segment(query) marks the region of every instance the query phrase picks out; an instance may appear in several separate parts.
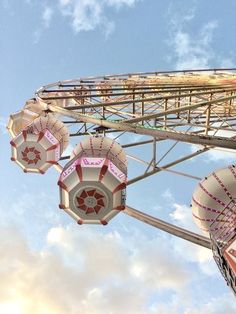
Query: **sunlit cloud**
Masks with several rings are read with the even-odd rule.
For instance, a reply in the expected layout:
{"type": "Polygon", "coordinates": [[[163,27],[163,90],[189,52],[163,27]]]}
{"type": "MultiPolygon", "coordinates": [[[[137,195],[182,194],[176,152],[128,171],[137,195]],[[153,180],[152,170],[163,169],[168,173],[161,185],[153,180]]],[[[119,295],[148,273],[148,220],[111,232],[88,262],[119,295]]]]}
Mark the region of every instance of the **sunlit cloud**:
{"type": "Polygon", "coordinates": [[[18,308],[17,314],[22,313],[26,314],[31,313],[34,307],[34,313],[57,313],[61,314],[76,313],[79,305],[81,313],[105,313],[108,308],[111,313],[121,313],[125,305],[126,313],[149,313],[147,305],[149,295],[161,289],[178,292],[186,288],[190,282],[191,275],[182,262],[171,253],[172,259],[169,258],[172,248],[168,247],[163,243],[161,238],[151,239],[141,234],[137,229],[130,234],[122,234],[117,231],[107,231],[99,233],[88,227],[79,230],[76,225],[67,225],[69,226],[51,228],[48,233],[45,246],[38,250],[32,250],[27,243],[22,234],[15,227],[9,228],[1,228],[0,235],[1,274],[0,291],[1,295],[0,308],[9,310],[3,314],[12,314],[18,308]],[[139,235],[139,247],[135,244],[139,235]],[[14,251],[10,244],[14,242],[14,251]],[[158,247],[158,250],[153,250],[152,247],[158,247]]]}

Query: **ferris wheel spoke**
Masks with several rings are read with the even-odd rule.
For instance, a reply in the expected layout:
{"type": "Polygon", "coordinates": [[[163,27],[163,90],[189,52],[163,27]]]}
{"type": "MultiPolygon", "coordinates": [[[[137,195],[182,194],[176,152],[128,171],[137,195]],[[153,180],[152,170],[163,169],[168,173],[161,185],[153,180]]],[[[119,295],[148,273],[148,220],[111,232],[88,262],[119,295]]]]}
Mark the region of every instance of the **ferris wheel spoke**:
{"type": "Polygon", "coordinates": [[[187,133],[176,131],[178,132],[161,130],[154,128],[156,127],[147,128],[137,125],[131,124],[121,121],[115,122],[102,119],[95,118],[91,116],[81,114],[76,112],[68,111],[67,109],[49,105],[49,109],[55,112],[63,114],[66,116],[81,120],[82,121],[91,123],[97,125],[106,126],[104,127],[113,128],[122,131],[127,131],[140,134],[153,136],[154,137],[165,139],[171,139],[179,141],[184,142],[195,144],[207,145],[235,149],[236,147],[236,142],[235,140],[223,137],[209,136],[200,135],[192,133],[187,133]]]}
{"type": "Polygon", "coordinates": [[[123,212],[128,215],[134,218],[161,230],[190,242],[201,246],[206,248],[211,249],[211,243],[210,239],[199,234],[190,231],[172,224],[168,223],[164,221],[149,215],[131,207],[127,206],[123,212]]]}

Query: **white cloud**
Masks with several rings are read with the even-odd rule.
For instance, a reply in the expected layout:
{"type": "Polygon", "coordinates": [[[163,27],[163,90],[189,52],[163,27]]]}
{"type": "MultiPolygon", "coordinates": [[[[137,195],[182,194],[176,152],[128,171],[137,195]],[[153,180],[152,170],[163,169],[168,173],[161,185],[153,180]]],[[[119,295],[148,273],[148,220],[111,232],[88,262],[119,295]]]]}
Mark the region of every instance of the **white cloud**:
{"type": "MultiPolygon", "coordinates": [[[[210,276],[216,275],[218,270],[214,261],[211,250],[193,244],[187,241],[177,238],[173,237],[174,249],[177,254],[187,262],[191,262],[196,263],[203,273],[210,276]]],[[[173,210],[169,215],[173,223],[178,225],[186,229],[196,233],[201,234],[201,230],[195,224],[193,219],[191,207],[183,204],[179,204],[174,201],[174,197],[170,190],[167,190],[165,194],[167,201],[171,203],[173,210]]]]}
{"type": "Polygon", "coordinates": [[[159,289],[163,287],[170,289],[177,289],[184,286],[188,283],[188,273],[177,260],[173,257],[171,261],[169,259],[169,250],[163,243],[162,238],[148,239],[137,230],[133,230],[133,234],[127,244],[125,241],[125,235],[117,231],[101,233],[96,234],[96,239],[94,238],[95,234],[90,228],[79,232],[73,227],[70,226],[66,228],[61,227],[51,229],[47,238],[49,244],[65,249],[67,253],[67,257],[77,256],[75,248],[78,244],[84,255],[83,259],[85,264],[93,271],[96,271],[95,263],[103,266],[99,273],[92,276],[106,277],[106,272],[109,271],[122,278],[130,277],[130,280],[135,280],[138,284],[142,283],[146,287],[159,289]],[[136,238],[139,237],[140,241],[139,246],[136,246],[136,238]],[[151,250],[151,246],[160,248],[156,251],[151,250]],[[179,264],[178,271],[175,270],[177,264],[179,264]],[[96,256],[96,261],[90,257],[96,256]],[[85,258],[89,254],[89,261],[85,258]]]}
{"type": "MultiPolygon", "coordinates": [[[[175,243],[174,247],[176,252],[187,262],[192,262],[196,263],[203,273],[210,276],[217,275],[218,271],[217,267],[213,259],[213,256],[211,250],[195,245],[191,244],[190,242],[186,241],[176,238],[174,238],[173,241],[175,243]]],[[[176,223],[184,228],[196,233],[200,234],[201,232],[194,222],[191,209],[189,206],[173,203],[172,208],[173,206],[174,210],[170,215],[174,223],[176,223]]]]}
{"type": "Polygon", "coordinates": [[[8,119],[8,118],[0,116],[0,132],[3,134],[7,134],[7,130],[6,127],[8,119]]]}
{"type": "Polygon", "coordinates": [[[174,48],[176,68],[179,69],[188,69],[207,68],[214,56],[211,45],[213,38],[214,31],[218,25],[216,21],[212,21],[204,25],[200,30],[197,36],[192,36],[180,25],[174,30],[171,36],[171,44],[174,48]]]}
{"type": "Polygon", "coordinates": [[[47,28],[49,27],[52,19],[53,13],[53,12],[52,8],[51,8],[47,6],[45,6],[45,7],[42,14],[42,19],[44,27],[47,28]]]}
{"type": "Polygon", "coordinates": [[[220,297],[216,298],[213,298],[203,305],[199,307],[195,308],[191,307],[192,308],[187,308],[184,314],[198,314],[200,313],[215,314],[236,313],[236,303],[232,301],[233,295],[229,293],[230,294],[225,294],[220,297]]]}
{"type": "Polygon", "coordinates": [[[33,32],[33,43],[36,44],[39,42],[42,35],[42,29],[37,29],[37,30],[33,32]]]}
{"type": "Polygon", "coordinates": [[[103,32],[106,40],[107,39],[108,39],[111,34],[112,34],[115,29],[115,25],[114,21],[111,21],[107,20],[106,23],[105,28],[104,26],[103,32]]]}
{"type": "Polygon", "coordinates": [[[169,188],[168,188],[162,193],[161,197],[162,196],[167,203],[173,203],[174,201],[174,197],[169,188]]]}
{"type": "Polygon", "coordinates": [[[181,204],[174,202],[170,205],[173,209],[173,210],[169,215],[173,222],[184,228],[196,233],[206,236],[206,234],[199,229],[195,223],[193,218],[192,213],[191,207],[184,204],[181,204]]]}
{"type": "Polygon", "coordinates": [[[115,27],[114,21],[109,20],[106,15],[106,9],[110,7],[111,8],[120,9],[123,7],[133,7],[138,0],[60,0],[59,2],[62,15],[69,16],[72,20],[72,26],[75,32],[77,33],[81,31],[89,31],[93,30],[98,27],[103,27],[104,31],[106,37],[109,36],[115,27]]]}
{"type": "Polygon", "coordinates": [[[126,139],[132,143],[136,143],[145,139],[145,136],[141,134],[131,133],[128,134],[128,139],[126,139]]]}
{"type": "Polygon", "coordinates": [[[224,161],[230,163],[230,162],[234,162],[235,164],[236,158],[236,154],[234,150],[227,149],[223,149],[217,148],[219,149],[213,149],[209,151],[205,154],[206,158],[205,159],[206,162],[215,162],[224,161]]]}
{"type": "MultiPolygon", "coordinates": [[[[37,305],[34,313],[39,314],[44,313],[77,314],[79,305],[81,313],[92,313],[96,314],[105,313],[120,314],[125,307],[127,314],[156,313],[184,313],[183,309],[192,309],[194,301],[192,294],[188,295],[188,290],[195,284],[203,284],[203,274],[212,275],[216,267],[211,256],[211,251],[196,246],[179,239],[173,238],[162,234],[153,236],[147,235],[141,230],[131,226],[121,232],[118,226],[115,231],[110,224],[106,227],[86,226],[78,226],[74,223],[67,225],[58,225],[60,222],[52,217],[53,223],[48,223],[52,226],[45,234],[45,240],[42,239],[42,233],[37,229],[38,225],[45,225],[51,220],[43,208],[49,210],[48,205],[49,200],[47,195],[39,195],[37,199],[22,195],[22,204],[16,199],[17,204],[11,207],[12,215],[31,222],[31,227],[36,229],[36,235],[31,234],[30,247],[16,227],[6,228],[0,228],[1,281],[0,286],[0,313],[10,314],[18,308],[17,314],[21,313],[28,314],[37,305]],[[170,296],[167,304],[162,303],[162,298],[155,298],[154,303],[150,305],[150,296],[157,293],[166,293],[170,296]],[[40,237],[41,245],[35,247],[31,242],[32,238],[36,239],[40,237]],[[45,200],[47,206],[42,203],[39,207],[40,199],[45,200]],[[35,214],[28,215],[33,207],[35,214]],[[14,242],[14,250],[11,249],[14,242]]],[[[172,219],[183,224],[189,224],[189,209],[185,206],[174,203],[173,208],[172,219]]],[[[168,199],[173,200],[169,189],[166,193],[168,199]]],[[[16,226],[16,221],[9,217],[12,226],[16,226]]]]}
{"type": "MultiPolygon", "coordinates": [[[[21,230],[23,230],[25,236],[32,246],[38,248],[44,241],[44,236],[50,226],[61,223],[61,221],[67,219],[67,217],[64,212],[58,209],[58,202],[56,194],[51,194],[47,192],[39,191],[38,186],[31,176],[28,182],[35,182],[27,185],[22,184],[15,189],[11,189],[12,192],[3,194],[0,201],[1,224],[6,225],[10,222],[12,226],[16,226],[21,230]],[[32,188],[28,186],[32,184],[32,188]]],[[[15,169],[20,171],[20,169],[15,169]]]]}
{"type": "Polygon", "coordinates": [[[183,295],[181,300],[179,296],[178,297],[174,297],[168,302],[153,304],[151,313],[160,314],[197,314],[201,313],[208,314],[213,314],[236,313],[236,304],[233,299],[235,297],[230,293],[223,295],[219,297],[209,299],[209,301],[203,303],[197,298],[190,304],[188,295],[183,295]],[[184,303],[186,305],[184,309],[181,307],[181,303],[184,303]]]}
{"type": "MultiPolygon", "coordinates": [[[[91,31],[97,28],[101,29],[106,40],[115,29],[115,22],[107,17],[107,10],[112,9],[118,11],[124,8],[132,8],[139,0],[58,0],[58,5],[54,7],[50,3],[50,7],[46,2],[42,9],[41,19],[41,23],[38,28],[34,31],[33,36],[33,41],[35,44],[39,42],[45,30],[50,27],[55,10],[59,9],[59,14],[69,18],[71,22],[72,27],[75,33],[83,31],[91,31]]],[[[25,1],[29,4],[31,4],[31,1],[25,1]]]]}
{"type": "Polygon", "coordinates": [[[8,0],[2,0],[1,3],[0,3],[3,8],[7,10],[10,9],[10,1],[8,0]]]}
{"type": "Polygon", "coordinates": [[[46,5],[42,8],[42,12],[40,17],[41,21],[40,25],[39,26],[33,33],[33,40],[34,44],[37,44],[40,40],[42,36],[44,31],[50,27],[52,19],[54,12],[54,10],[50,7],[47,5],[46,5]]]}
{"type": "Polygon", "coordinates": [[[176,222],[177,222],[182,226],[186,228],[190,228],[190,229],[195,231],[198,232],[199,230],[196,226],[193,221],[192,212],[190,206],[187,206],[183,204],[179,204],[174,202],[172,205],[173,210],[171,214],[170,212],[170,217],[176,222]]]}
{"type": "Polygon", "coordinates": [[[72,17],[72,22],[73,28],[76,32],[93,30],[97,26],[102,23],[102,4],[100,1],[92,0],[86,1],[88,0],[83,0],[81,1],[74,1],[66,2],[66,4],[63,0],[61,3],[62,7],[62,12],[66,15],[68,15],[72,17]]]}
{"type": "Polygon", "coordinates": [[[22,236],[15,228],[0,228],[0,235],[1,276],[0,289],[1,300],[0,305],[0,313],[9,314],[17,308],[19,313],[38,313],[77,314],[79,306],[80,313],[110,313],[117,314],[123,312],[124,307],[127,314],[140,313],[148,313],[147,305],[150,295],[161,289],[178,293],[187,287],[192,277],[182,262],[176,259],[170,247],[166,246],[160,238],[150,239],[134,229],[130,234],[123,235],[116,231],[104,231],[98,232],[90,227],[82,228],[75,225],[65,227],[56,227],[49,230],[45,247],[38,250],[31,250],[22,236]],[[14,250],[11,249],[14,242],[14,250]],[[137,236],[139,240],[137,246],[137,236]]]}
{"type": "Polygon", "coordinates": [[[108,6],[116,7],[119,8],[123,6],[127,6],[131,7],[138,1],[136,0],[106,0],[108,6]]]}
{"type": "Polygon", "coordinates": [[[194,219],[193,219],[191,207],[186,205],[187,204],[181,204],[177,202],[172,192],[168,187],[161,195],[164,199],[165,200],[165,204],[168,203],[168,206],[172,209],[169,215],[171,222],[191,231],[197,233],[201,233],[201,231],[194,222],[194,219]]]}
{"type": "Polygon", "coordinates": [[[190,263],[195,263],[195,269],[196,273],[198,273],[198,269],[200,269],[202,273],[203,273],[208,276],[218,276],[219,272],[219,270],[213,258],[213,256],[212,251],[206,248],[191,244],[190,242],[175,238],[174,240],[173,238],[174,247],[176,254],[178,254],[180,258],[184,259],[187,263],[192,262],[190,263]]]}
{"type": "Polygon", "coordinates": [[[170,26],[170,34],[168,44],[173,50],[171,55],[167,56],[167,60],[175,64],[176,69],[180,70],[189,69],[209,68],[217,63],[219,67],[233,67],[234,63],[231,58],[232,53],[228,50],[226,55],[223,56],[219,51],[215,52],[212,47],[212,45],[215,33],[219,25],[217,20],[212,20],[198,27],[199,31],[196,33],[191,33],[190,23],[195,17],[196,8],[194,6],[188,10],[186,9],[178,10],[176,15],[173,5],[169,10],[170,26]]]}

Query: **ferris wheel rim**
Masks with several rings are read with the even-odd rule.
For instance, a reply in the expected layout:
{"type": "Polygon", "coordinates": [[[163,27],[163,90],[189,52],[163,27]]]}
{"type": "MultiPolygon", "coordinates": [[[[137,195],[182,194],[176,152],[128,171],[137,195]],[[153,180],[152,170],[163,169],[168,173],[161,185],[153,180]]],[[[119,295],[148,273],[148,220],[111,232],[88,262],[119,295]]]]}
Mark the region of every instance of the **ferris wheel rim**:
{"type": "Polygon", "coordinates": [[[61,85],[65,83],[75,82],[79,81],[90,80],[103,79],[115,77],[116,78],[122,77],[126,77],[138,75],[142,76],[145,75],[160,75],[175,74],[180,73],[187,74],[192,72],[195,73],[213,72],[228,71],[236,71],[236,68],[203,68],[199,69],[190,69],[180,70],[154,71],[134,72],[125,73],[117,74],[110,74],[94,76],[89,76],[71,79],[62,80],[47,84],[42,86],[36,90],[35,94],[37,95],[45,89],[56,85],[61,85]]]}

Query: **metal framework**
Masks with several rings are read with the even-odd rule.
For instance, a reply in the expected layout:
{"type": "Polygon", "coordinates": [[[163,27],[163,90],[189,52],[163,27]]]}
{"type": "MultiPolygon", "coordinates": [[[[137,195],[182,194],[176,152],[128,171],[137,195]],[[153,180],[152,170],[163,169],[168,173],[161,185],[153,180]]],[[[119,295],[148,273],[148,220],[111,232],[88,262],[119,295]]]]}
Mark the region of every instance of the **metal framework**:
{"type": "MultiPolygon", "coordinates": [[[[47,103],[47,110],[58,113],[64,117],[64,121],[70,129],[70,137],[100,134],[104,135],[111,134],[115,138],[122,138],[122,143],[124,148],[152,146],[148,160],[142,160],[138,154],[128,156],[131,161],[140,163],[145,167],[134,177],[129,179],[128,186],[148,177],[163,171],[167,171],[196,180],[201,179],[190,173],[184,173],[173,169],[174,166],[184,162],[211,149],[236,149],[236,141],[234,137],[236,129],[236,69],[210,69],[205,70],[197,70],[162,72],[136,73],[85,78],[57,82],[42,87],[36,93],[36,98],[47,103]],[[197,151],[183,155],[182,151],[176,149],[181,143],[192,144],[197,144],[199,147],[197,151]],[[138,135],[131,141],[127,133],[133,133],[138,135]],[[166,145],[163,151],[163,141],[166,145]]],[[[181,230],[170,224],[163,226],[158,219],[151,217],[128,206],[125,213],[175,235],[179,236],[194,243],[210,248],[210,240],[186,230],[181,230]]],[[[63,156],[61,160],[69,158],[69,156],[63,156]]]]}

